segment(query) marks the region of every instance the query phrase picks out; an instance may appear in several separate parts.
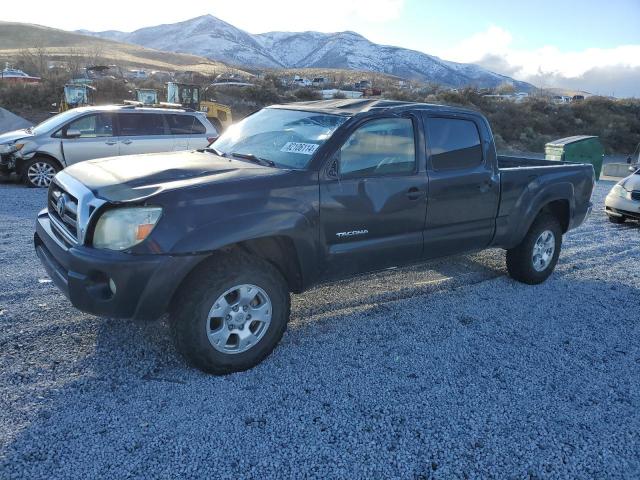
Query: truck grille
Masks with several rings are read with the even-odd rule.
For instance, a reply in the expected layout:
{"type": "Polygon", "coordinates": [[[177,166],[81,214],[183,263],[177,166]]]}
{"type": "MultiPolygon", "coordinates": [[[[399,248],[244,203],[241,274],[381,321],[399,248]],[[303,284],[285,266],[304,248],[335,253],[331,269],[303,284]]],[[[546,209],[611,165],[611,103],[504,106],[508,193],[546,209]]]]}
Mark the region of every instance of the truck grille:
{"type": "Polygon", "coordinates": [[[66,243],[71,245],[77,243],[78,239],[78,199],[67,192],[57,184],[52,181],[48,194],[48,212],[51,222],[53,231],[66,243]]]}
{"type": "Polygon", "coordinates": [[[640,190],[635,190],[631,192],[631,197],[633,200],[637,200],[640,201],[640,190]]]}

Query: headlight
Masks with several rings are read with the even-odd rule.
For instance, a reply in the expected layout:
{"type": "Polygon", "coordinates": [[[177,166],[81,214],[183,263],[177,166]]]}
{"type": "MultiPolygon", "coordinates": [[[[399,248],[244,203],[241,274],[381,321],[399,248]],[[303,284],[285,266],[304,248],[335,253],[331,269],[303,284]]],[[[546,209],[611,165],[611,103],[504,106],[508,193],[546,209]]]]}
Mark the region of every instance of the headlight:
{"type": "Polygon", "coordinates": [[[123,250],[131,247],[145,240],[154,228],[162,213],[162,209],[158,207],[134,207],[132,208],[119,208],[108,210],[102,214],[98,220],[93,236],[93,247],[100,248],[115,250],[123,250]]]}
{"type": "Polygon", "coordinates": [[[626,190],[625,190],[623,186],[619,184],[616,184],[612,189],[610,193],[613,196],[617,196],[630,199],[631,197],[631,193],[626,190]]]}
{"type": "Polygon", "coordinates": [[[9,154],[19,150],[23,148],[24,144],[19,143],[15,143],[13,144],[6,144],[0,145],[0,154],[9,154]]]}

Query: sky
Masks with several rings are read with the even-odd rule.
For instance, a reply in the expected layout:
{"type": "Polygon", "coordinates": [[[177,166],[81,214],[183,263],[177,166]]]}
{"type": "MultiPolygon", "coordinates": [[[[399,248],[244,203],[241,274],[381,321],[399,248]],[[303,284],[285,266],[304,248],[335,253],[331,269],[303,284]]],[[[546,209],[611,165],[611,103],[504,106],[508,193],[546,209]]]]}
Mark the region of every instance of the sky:
{"type": "Polygon", "coordinates": [[[86,8],[63,8],[49,0],[30,0],[28,10],[11,1],[3,10],[0,20],[32,23],[70,30],[117,30],[130,31],[143,27],[180,21],[206,14],[211,14],[251,33],[279,30],[290,31],[313,30],[327,32],[353,30],[375,42],[414,49],[452,61],[476,63],[497,72],[544,87],[561,87],[586,90],[596,94],[640,97],[640,0],[534,0],[529,2],[468,0],[265,0],[183,0],[173,8],[123,0],[112,0],[97,15],[86,8]]]}

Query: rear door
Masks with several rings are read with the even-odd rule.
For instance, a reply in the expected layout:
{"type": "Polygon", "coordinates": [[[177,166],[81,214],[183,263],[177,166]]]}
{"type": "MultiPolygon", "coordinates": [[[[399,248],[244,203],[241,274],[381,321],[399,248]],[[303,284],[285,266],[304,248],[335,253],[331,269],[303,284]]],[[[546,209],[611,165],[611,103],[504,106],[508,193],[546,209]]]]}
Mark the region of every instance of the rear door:
{"type": "Polygon", "coordinates": [[[425,217],[427,181],[421,163],[416,133],[420,127],[418,119],[391,117],[367,120],[354,129],[332,159],[326,172],[321,174],[320,195],[320,215],[322,239],[326,249],[326,277],[340,277],[402,264],[417,260],[421,257],[425,217]]]}
{"type": "Polygon", "coordinates": [[[65,125],[61,130],[53,135],[61,139],[62,148],[65,160],[68,165],[82,161],[92,159],[118,155],[118,138],[114,136],[113,119],[113,114],[109,112],[99,112],[101,113],[88,114],[78,118],[65,125]],[[75,138],[68,138],[66,132],[70,130],[75,130],[80,132],[80,136],[75,138]]]}
{"type": "Polygon", "coordinates": [[[172,151],[174,146],[173,138],[166,124],[162,113],[146,112],[130,112],[122,111],[117,113],[118,122],[119,144],[119,149],[120,155],[126,155],[172,151]]]}
{"type": "Polygon", "coordinates": [[[176,113],[174,114],[164,114],[168,127],[173,139],[173,150],[177,151],[184,150],[206,148],[210,142],[207,139],[207,132],[205,126],[196,115],[189,115],[176,113]]]}
{"type": "Polygon", "coordinates": [[[462,114],[436,115],[424,113],[428,159],[429,191],[429,206],[426,218],[424,257],[431,258],[483,248],[490,243],[494,233],[500,190],[499,177],[495,168],[495,153],[492,149],[489,130],[474,116],[462,114]]]}

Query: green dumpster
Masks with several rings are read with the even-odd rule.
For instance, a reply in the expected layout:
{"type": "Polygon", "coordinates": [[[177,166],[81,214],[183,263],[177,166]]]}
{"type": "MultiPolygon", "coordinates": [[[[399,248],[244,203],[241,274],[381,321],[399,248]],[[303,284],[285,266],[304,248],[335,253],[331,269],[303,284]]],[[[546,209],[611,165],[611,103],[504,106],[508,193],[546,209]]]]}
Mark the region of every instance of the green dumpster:
{"type": "Polygon", "coordinates": [[[602,168],[604,153],[604,149],[597,136],[590,136],[582,135],[563,138],[550,142],[545,145],[545,159],[549,160],[573,162],[574,163],[592,163],[597,180],[599,180],[602,168]]]}

